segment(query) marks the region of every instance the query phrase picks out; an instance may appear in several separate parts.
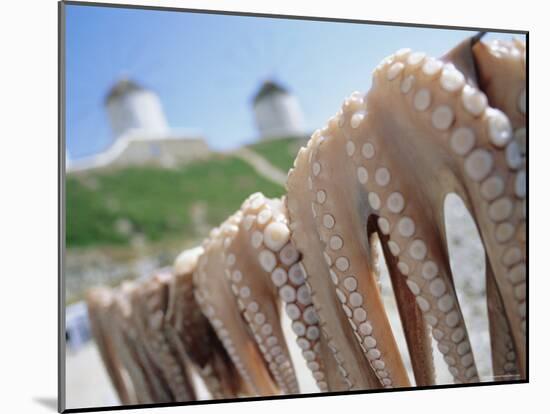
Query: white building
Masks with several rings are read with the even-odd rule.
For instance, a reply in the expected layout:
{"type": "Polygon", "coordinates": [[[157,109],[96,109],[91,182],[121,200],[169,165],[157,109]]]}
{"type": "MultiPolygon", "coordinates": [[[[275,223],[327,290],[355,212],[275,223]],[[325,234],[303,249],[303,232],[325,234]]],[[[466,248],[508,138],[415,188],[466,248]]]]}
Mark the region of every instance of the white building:
{"type": "Polygon", "coordinates": [[[208,155],[209,151],[207,144],[199,133],[187,130],[172,130],[167,123],[160,100],[154,92],[146,89],[129,79],[120,79],[109,91],[105,100],[105,107],[115,139],[106,150],[88,157],[77,159],[71,159],[67,166],[67,171],[72,172],[111,167],[119,167],[149,164],[165,166],[171,166],[208,155]]]}
{"type": "Polygon", "coordinates": [[[258,127],[261,139],[283,138],[284,137],[304,135],[304,117],[298,101],[296,97],[288,92],[285,88],[273,81],[267,81],[262,84],[253,101],[253,106],[257,127],[258,127]]]}

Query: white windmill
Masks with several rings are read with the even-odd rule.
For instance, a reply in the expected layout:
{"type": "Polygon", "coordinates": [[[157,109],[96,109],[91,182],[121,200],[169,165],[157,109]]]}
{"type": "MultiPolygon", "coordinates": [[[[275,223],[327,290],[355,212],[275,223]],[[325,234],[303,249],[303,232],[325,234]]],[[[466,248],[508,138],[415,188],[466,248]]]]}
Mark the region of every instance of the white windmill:
{"type": "Polygon", "coordinates": [[[108,93],[105,100],[105,105],[113,133],[118,138],[131,131],[138,131],[147,135],[154,134],[165,134],[169,129],[159,98],[153,91],[146,89],[135,82],[127,78],[123,78],[116,82],[108,93]]]}
{"type": "Polygon", "coordinates": [[[267,139],[280,138],[294,136],[300,136],[304,134],[304,117],[298,99],[285,88],[278,83],[272,80],[267,80],[262,85],[256,94],[253,100],[253,107],[257,126],[259,130],[261,139],[267,139]]]}

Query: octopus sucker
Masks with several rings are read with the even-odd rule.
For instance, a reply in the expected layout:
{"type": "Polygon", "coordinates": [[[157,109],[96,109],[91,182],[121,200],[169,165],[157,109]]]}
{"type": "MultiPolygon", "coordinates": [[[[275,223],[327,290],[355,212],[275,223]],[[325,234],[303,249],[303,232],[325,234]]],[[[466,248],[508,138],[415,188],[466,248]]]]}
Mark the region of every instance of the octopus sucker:
{"type": "Polygon", "coordinates": [[[300,393],[296,365],[291,358],[292,345],[296,345],[320,392],[435,385],[438,381],[433,352],[440,353],[455,383],[480,382],[473,349],[452,274],[444,207],[447,196],[456,194],[472,216],[485,250],[485,279],[493,380],[526,379],[526,179],[526,128],[527,106],[525,45],[520,40],[484,42],[480,34],[462,42],[439,59],[405,48],[385,58],[373,71],[372,87],[367,93],[353,92],[326,125],[313,133],[306,146],[300,149],[288,174],[285,197],[271,199],[258,192],[250,195],[233,215],[211,231],[200,247],[184,251],[170,268],[161,269],[148,278],[122,284],[118,289],[96,288],[87,297],[92,330],[113,385],[123,403],[186,401],[197,399],[190,372],[197,371],[213,398],[300,393]],[[403,332],[404,342],[392,328],[381,285],[381,262],[385,263],[403,332]],[[296,343],[288,343],[282,327],[287,317],[296,343]]]}

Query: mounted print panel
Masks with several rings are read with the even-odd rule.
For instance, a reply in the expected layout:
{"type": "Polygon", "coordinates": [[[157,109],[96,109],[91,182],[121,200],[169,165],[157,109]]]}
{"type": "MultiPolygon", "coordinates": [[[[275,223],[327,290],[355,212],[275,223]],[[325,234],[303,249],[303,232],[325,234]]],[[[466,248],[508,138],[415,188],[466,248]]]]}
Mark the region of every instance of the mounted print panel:
{"type": "Polygon", "coordinates": [[[527,116],[528,33],[500,29],[458,28],[284,16],[63,2],[60,6],[62,156],[64,213],[61,291],[61,411],[84,411],[108,407],[129,408],[298,396],[527,382],[527,116]]]}

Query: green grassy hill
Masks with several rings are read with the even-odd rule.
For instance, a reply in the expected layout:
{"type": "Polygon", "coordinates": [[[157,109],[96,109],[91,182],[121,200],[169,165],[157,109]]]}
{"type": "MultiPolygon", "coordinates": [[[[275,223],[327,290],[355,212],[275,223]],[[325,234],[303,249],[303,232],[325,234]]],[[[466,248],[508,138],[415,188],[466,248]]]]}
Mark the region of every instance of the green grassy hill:
{"type": "MultiPolygon", "coordinates": [[[[152,242],[168,238],[195,239],[203,236],[213,227],[220,223],[239,207],[246,197],[259,190],[269,197],[280,196],[285,192],[283,188],[260,176],[245,162],[235,157],[217,154],[206,160],[199,161],[174,169],[167,169],[155,167],[134,167],[111,171],[91,172],[69,175],[66,180],[66,242],[68,248],[108,245],[128,245],[136,236],[152,242]]],[[[287,145],[282,141],[278,143],[260,143],[258,152],[265,151],[266,158],[281,168],[292,163],[293,155],[288,153],[287,145]]]]}
{"type": "Polygon", "coordinates": [[[276,167],[286,172],[293,166],[293,162],[300,147],[305,146],[309,137],[290,137],[278,139],[263,141],[248,146],[248,148],[262,156],[276,167]]]}
{"type": "MultiPolygon", "coordinates": [[[[150,166],[145,166],[70,174],[66,179],[66,236],[67,254],[65,258],[66,276],[66,299],[69,304],[83,299],[84,292],[91,286],[104,285],[114,286],[125,280],[145,275],[152,269],[170,265],[182,249],[194,246],[201,242],[211,229],[219,224],[239,208],[246,197],[259,190],[269,197],[284,195],[284,187],[260,175],[239,155],[213,154],[207,159],[199,160],[173,169],[150,166]]],[[[305,143],[305,139],[289,138],[256,143],[248,147],[285,172],[291,167],[299,147],[305,143]]]]}

